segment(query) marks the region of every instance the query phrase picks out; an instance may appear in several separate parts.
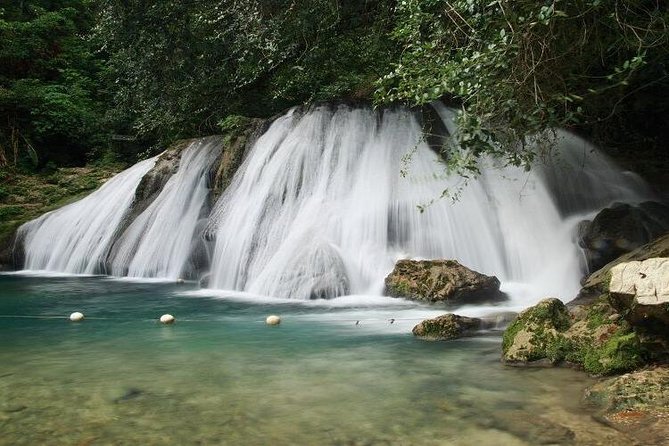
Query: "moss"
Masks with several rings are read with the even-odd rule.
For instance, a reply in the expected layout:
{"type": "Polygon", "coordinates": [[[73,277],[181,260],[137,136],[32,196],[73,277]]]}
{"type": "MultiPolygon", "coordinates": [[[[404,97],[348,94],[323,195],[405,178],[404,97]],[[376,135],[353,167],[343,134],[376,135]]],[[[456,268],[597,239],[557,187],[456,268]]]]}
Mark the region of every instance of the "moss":
{"type": "Polygon", "coordinates": [[[610,323],[609,317],[615,312],[607,300],[607,295],[601,295],[598,299],[596,303],[587,308],[586,319],[587,327],[591,329],[595,329],[603,325],[610,323]]]}
{"type": "Polygon", "coordinates": [[[619,330],[606,342],[600,347],[584,347],[585,351],[583,365],[585,370],[591,374],[602,375],[608,375],[616,373],[622,373],[630,371],[640,366],[644,363],[645,352],[641,342],[636,333],[627,330],[623,328],[619,330]]]}
{"type": "Polygon", "coordinates": [[[506,354],[508,350],[514,342],[515,338],[518,333],[524,326],[524,322],[517,317],[506,329],[503,334],[503,341],[502,343],[503,353],[506,354]]]}

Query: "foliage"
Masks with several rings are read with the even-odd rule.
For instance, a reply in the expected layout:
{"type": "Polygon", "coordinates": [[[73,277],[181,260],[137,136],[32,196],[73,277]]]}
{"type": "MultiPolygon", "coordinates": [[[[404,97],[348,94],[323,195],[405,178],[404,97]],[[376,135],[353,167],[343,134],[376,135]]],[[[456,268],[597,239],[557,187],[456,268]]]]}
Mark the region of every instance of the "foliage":
{"type": "Polygon", "coordinates": [[[96,78],[99,68],[90,43],[85,36],[94,21],[93,1],[89,0],[33,0],[12,3],[0,9],[0,166],[20,163],[23,155],[29,155],[33,162],[54,159],[62,163],[80,163],[88,149],[99,140],[99,98],[96,91],[99,87],[96,78]]]}
{"type": "Polygon", "coordinates": [[[458,117],[460,128],[458,139],[462,152],[453,156],[452,161],[461,172],[476,171],[476,160],[483,154],[502,156],[509,164],[529,166],[536,154],[525,142],[526,135],[539,134],[550,127],[564,127],[579,123],[593,123],[621,112],[620,103],[653,84],[669,85],[666,69],[669,40],[667,29],[669,13],[665,2],[646,0],[450,0],[401,0],[396,7],[397,22],[391,37],[402,47],[401,56],[390,73],[379,80],[376,98],[378,103],[401,102],[417,105],[447,97],[463,105],[458,117]]]}
{"type": "Polygon", "coordinates": [[[116,129],[163,141],[215,132],[219,121],[229,114],[268,116],[290,106],[311,100],[352,96],[363,90],[371,91],[374,81],[383,70],[378,66],[387,59],[389,41],[383,38],[383,22],[389,10],[388,1],[342,2],[335,0],[278,0],[274,1],[244,0],[223,3],[213,0],[195,2],[165,1],[157,2],[104,0],[96,34],[108,59],[108,82],[114,85],[115,103],[110,118],[116,129]]]}

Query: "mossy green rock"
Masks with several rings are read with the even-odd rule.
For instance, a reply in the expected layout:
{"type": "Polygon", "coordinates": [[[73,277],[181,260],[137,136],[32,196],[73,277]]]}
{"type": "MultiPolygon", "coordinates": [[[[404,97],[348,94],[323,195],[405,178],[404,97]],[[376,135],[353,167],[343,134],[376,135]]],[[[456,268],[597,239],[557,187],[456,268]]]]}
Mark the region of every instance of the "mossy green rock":
{"type": "Polygon", "coordinates": [[[559,299],[547,298],[520,313],[517,317],[508,327],[503,336],[503,358],[505,362],[514,363],[530,362],[548,358],[548,352],[552,345],[556,343],[560,333],[565,331],[571,325],[569,312],[565,306],[559,299]]]}
{"type": "Polygon", "coordinates": [[[415,336],[430,340],[443,340],[456,339],[467,335],[480,329],[482,325],[482,320],[477,318],[472,318],[449,313],[432,319],[424,320],[413,328],[412,332],[415,336]]]}
{"type": "Polygon", "coordinates": [[[606,296],[602,296],[597,302],[587,307],[577,306],[570,310],[558,299],[546,299],[519,314],[518,318],[505,331],[503,339],[503,361],[513,364],[531,364],[537,361],[552,364],[568,363],[582,368],[589,373],[597,375],[605,375],[630,371],[644,364],[648,357],[643,340],[621,316],[607,303],[606,296]]]}
{"type": "Polygon", "coordinates": [[[491,302],[505,300],[506,296],[499,291],[500,283],[495,276],[487,276],[470,269],[453,260],[401,260],[396,263],[394,270],[385,279],[385,291],[388,296],[400,297],[429,302],[443,302],[459,304],[477,302],[491,302]]]}

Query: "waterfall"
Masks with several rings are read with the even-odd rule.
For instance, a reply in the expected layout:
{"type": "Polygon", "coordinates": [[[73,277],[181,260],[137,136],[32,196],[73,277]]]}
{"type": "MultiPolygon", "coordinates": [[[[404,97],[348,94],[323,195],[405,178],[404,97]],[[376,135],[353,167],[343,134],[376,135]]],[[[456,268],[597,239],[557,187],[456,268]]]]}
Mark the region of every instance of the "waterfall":
{"type": "MultiPolygon", "coordinates": [[[[614,200],[636,200],[643,192],[635,178],[626,178],[599,154],[590,162],[578,138],[563,132],[558,132],[558,156],[552,161],[529,172],[513,167],[498,167],[493,160],[481,160],[482,175],[464,185],[460,177],[447,177],[440,157],[425,143],[420,126],[413,113],[405,110],[386,110],[379,114],[367,108],[318,107],[303,114],[294,111],[276,120],[264,135],[257,141],[227,191],[218,202],[211,218],[216,238],[210,285],[215,288],[241,290],[256,294],[303,299],[351,294],[381,294],[384,279],[398,258],[453,258],[476,270],[498,276],[504,283],[521,284],[534,299],[550,294],[570,298],[577,292],[582,271],[581,254],[573,239],[574,213],[592,212],[614,200]],[[440,197],[445,189],[459,194],[457,201],[440,197]]],[[[448,128],[455,131],[450,110],[437,107],[448,128]]]]}
{"type": "Polygon", "coordinates": [[[21,226],[18,233],[18,238],[23,241],[25,256],[24,268],[30,270],[39,270],[81,274],[92,274],[104,272],[105,260],[119,228],[133,202],[135,190],[144,175],[155,165],[156,157],[141,162],[115,176],[95,192],[81,200],[42,216],[21,226]]]}
{"type": "MultiPolygon", "coordinates": [[[[480,161],[481,175],[468,180],[447,174],[442,158],[428,145],[417,112],[401,109],[374,111],[369,108],[340,105],[295,109],[276,119],[251,147],[227,189],[211,209],[211,173],[220,169],[221,138],[198,139],[180,152],[167,152],[179,165],[167,169],[171,175],[160,191],[133,204],[142,177],[154,166],[157,173],[163,161],[145,160],[108,181],[102,188],[81,201],[45,215],[20,227],[27,269],[79,273],[109,272],[117,276],[168,278],[210,276],[209,287],[293,299],[328,298],[350,294],[381,295],[384,279],[399,258],[450,258],[485,274],[496,275],[517,304],[530,304],[547,294],[567,299],[576,295],[583,270],[582,254],[574,239],[576,223],[614,201],[638,201],[650,195],[641,179],[621,171],[581,138],[557,130],[554,157],[539,159],[529,172],[485,158],[480,161]],[[456,200],[441,196],[446,191],[457,196],[456,200]]],[[[437,104],[435,108],[449,134],[456,133],[453,111],[437,104]]]]}
{"type": "Polygon", "coordinates": [[[111,273],[118,276],[141,277],[178,278],[183,275],[192,252],[199,220],[206,217],[203,213],[209,192],[207,181],[208,173],[222,146],[219,138],[207,138],[195,141],[183,151],[177,172],[169,179],[158,196],[132,223],[125,231],[116,244],[111,261],[111,273]]]}

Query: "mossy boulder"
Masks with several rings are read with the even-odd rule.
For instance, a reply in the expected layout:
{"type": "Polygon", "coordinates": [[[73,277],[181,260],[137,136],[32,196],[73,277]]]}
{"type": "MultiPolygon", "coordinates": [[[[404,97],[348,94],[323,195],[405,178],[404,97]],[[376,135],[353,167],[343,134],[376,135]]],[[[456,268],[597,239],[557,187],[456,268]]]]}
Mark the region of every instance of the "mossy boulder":
{"type": "Polygon", "coordinates": [[[455,304],[460,304],[480,302],[493,302],[505,300],[506,296],[500,292],[500,282],[496,277],[484,275],[468,268],[453,260],[399,260],[392,272],[385,278],[385,293],[390,296],[430,302],[445,302],[455,304]]]}
{"type": "Polygon", "coordinates": [[[428,340],[445,340],[456,339],[468,335],[482,328],[482,320],[478,318],[472,318],[449,313],[432,319],[424,320],[413,328],[412,333],[416,336],[428,340]]]}
{"type": "Polygon", "coordinates": [[[567,330],[571,325],[569,311],[559,299],[547,298],[520,313],[517,317],[508,327],[503,336],[503,360],[508,363],[527,363],[549,358],[549,350],[557,343],[561,333],[567,330]]]}
{"type": "Polygon", "coordinates": [[[648,357],[644,341],[607,301],[606,296],[586,307],[575,307],[570,310],[558,299],[545,299],[535,306],[521,312],[516,320],[505,331],[503,339],[503,362],[516,365],[531,365],[538,362],[543,365],[564,363],[583,368],[587,372],[596,375],[606,375],[630,371],[644,364],[648,357]]]}
{"type": "Polygon", "coordinates": [[[669,424],[667,420],[669,416],[669,369],[666,365],[643,370],[600,381],[586,390],[585,401],[600,408],[600,412],[597,417],[602,421],[621,431],[628,433],[643,445],[662,445],[669,444],[669,424]]]}

